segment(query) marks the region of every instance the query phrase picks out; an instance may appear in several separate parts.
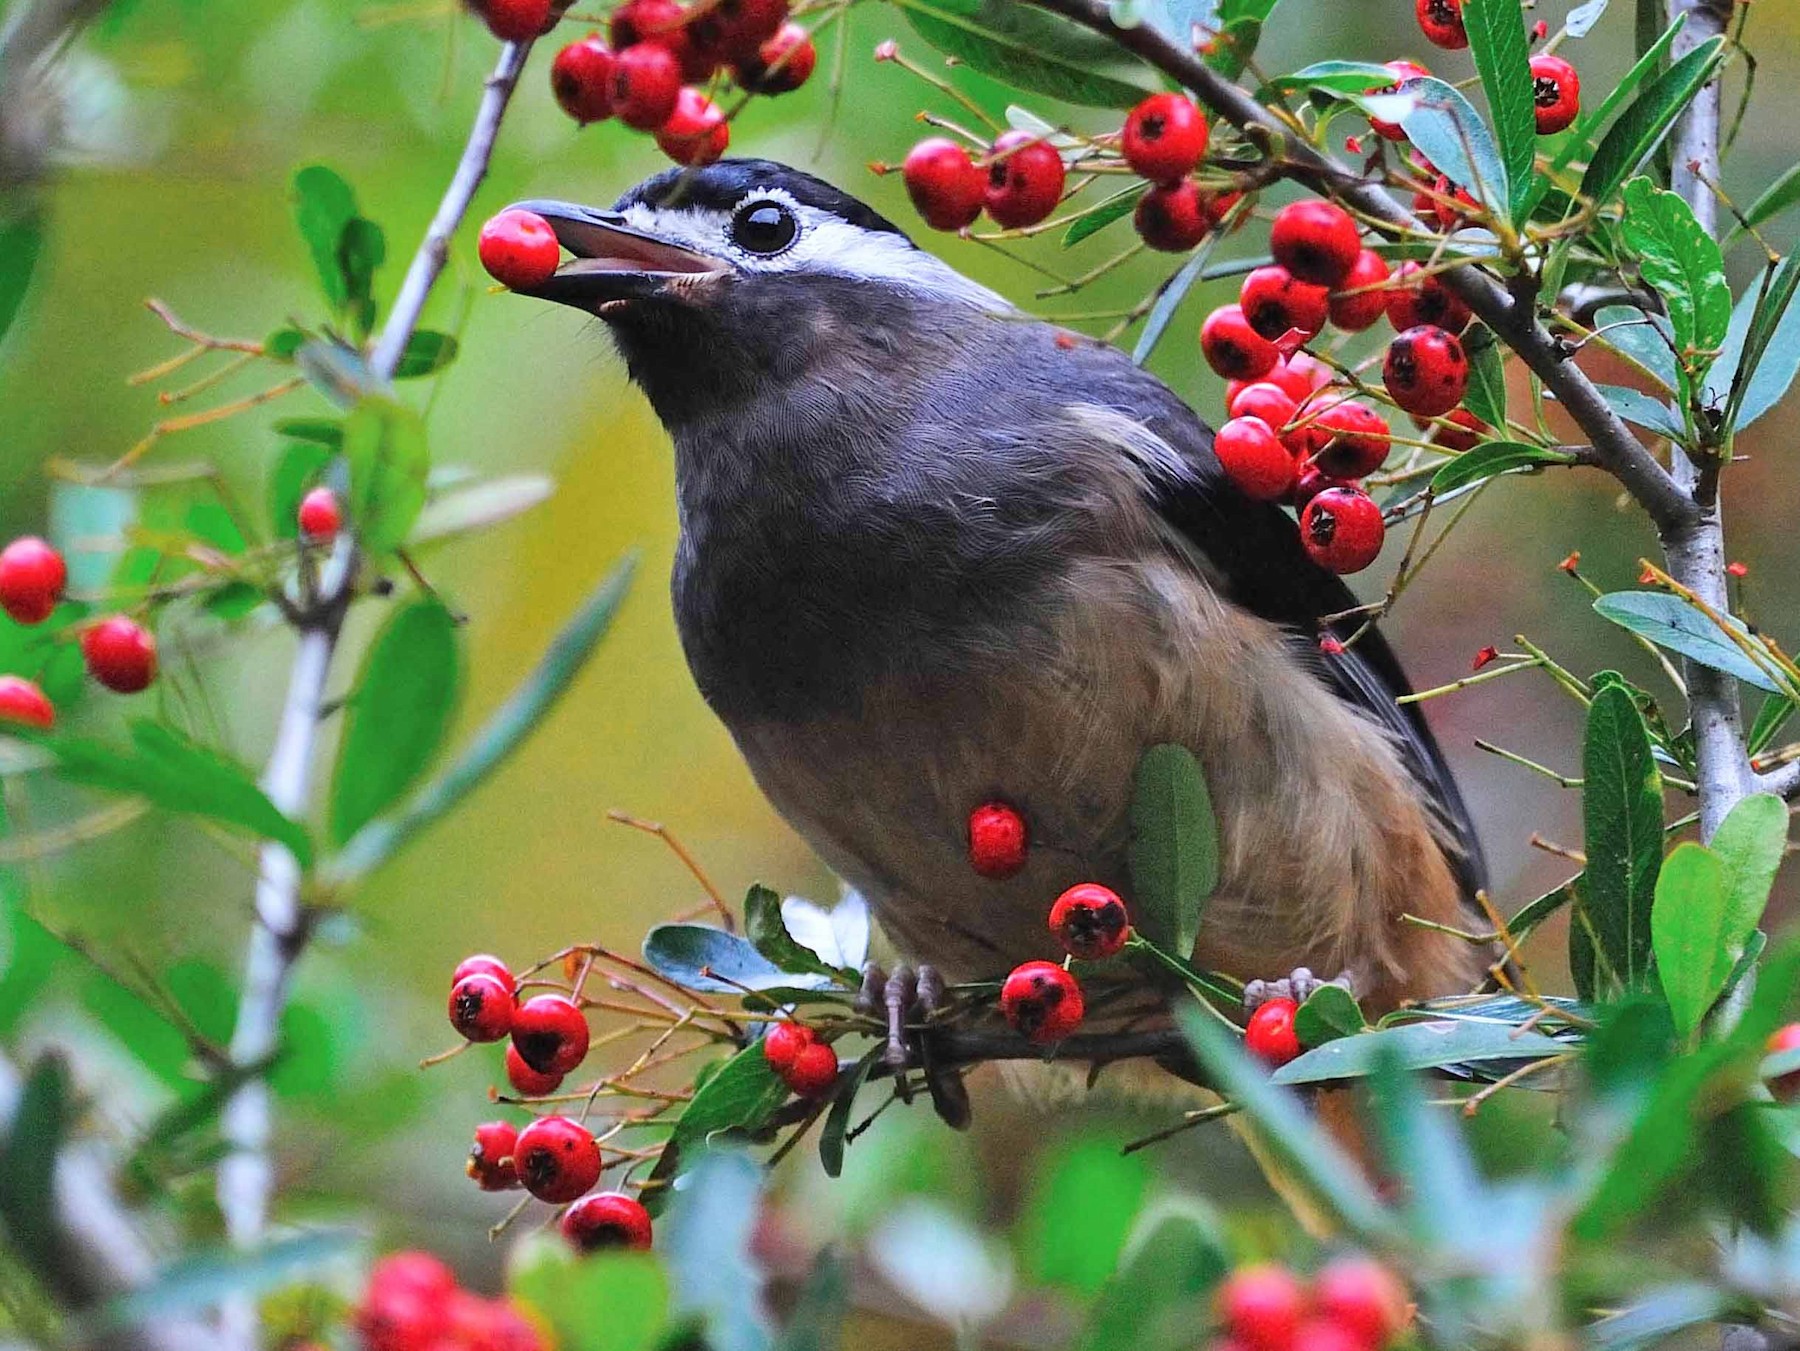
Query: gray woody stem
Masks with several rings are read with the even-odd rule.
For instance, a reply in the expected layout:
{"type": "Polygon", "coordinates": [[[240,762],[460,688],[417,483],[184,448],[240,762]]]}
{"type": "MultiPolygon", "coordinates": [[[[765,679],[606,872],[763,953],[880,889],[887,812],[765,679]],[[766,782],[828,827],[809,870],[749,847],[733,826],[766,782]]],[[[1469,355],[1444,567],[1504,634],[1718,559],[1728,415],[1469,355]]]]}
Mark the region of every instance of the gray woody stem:
{"type": "MultiPolygon", "coordinates": [[[[357,563],[354,541],[345,534],[325,566],[317,604],[304,616],[286,698],[263,783],[273,804],[289,816],[304,817],[310,800],[315,743],[341,622],[354,591],[357,563]]],[[[447,260],[449,244],[488,169],[497,131],[530,49],[527,44],[506,44],[488,81],[460,161],[411,264],[370,359],[370,371],[377,383],[390,380],[419,322],[424,305],[447,260]]],[[[307,944],[308,928],[298,863],[284,847],[270,843],[262,849],[254,921],[230,1058],[235,1067],[264,1063],[274,1053],[293,968],[307,944]]],[[[271,1127],[269,1091],[263,1078],[253,1076],[226,1102],[221,1129],[229,1150],[219,1169],[217,1194],[229,1238],[239,1246],[255,1243],[263,1233],[274,1179],[268,1149],[271,1127]]],[[[248,1351],[257,1344],[255,1302],[242,1299],[225,1305],[224,1328],[229,1345],[248,1351]]]]}
{"type": "MultiPolygon", "coordinates": [[[[1444,272],[1443,279],[1506,346],[1513,350],[1568,412],[1592,444],[1593,462],[1613,474],[1647,513],[1659,532],[1671,576],[1725,610],[1724,548],[1716,504],[1696,502],[1696,475],[1678,450],[1673,474],[1644,447],[1540,322],[1530,294],[1514,295],[1478,266],[1466,265],[1444,272]]],[[[1302,142],[1263,105],[1148,23],[1121,29],[1112,20],[1105,0],[1030,0],[1108,37],[1188,88],[1208,109],[1235,125],[1298,180],[1335,196],[1397,236],[1414,228],[1414,218],[1380,186],[1366,181],[1357,170],[1302,142]]],[[[1739,719],[1736,690],[1730,679],[1703,667],[1689,667],[1691,713],[1700,750],[1700,810],[1706,834],[1752,785],[1739,719]]],[[[1678,184],[1706,221],[1714,211],[1710,193],[1685,166],[1697,160],[1702,174],[1717,181],[1718,89],[1715,81],[1683,119],[1677,139],[1678,184]]],[[[1690,14],[1681,43],[1688,48],[1723,30],[1729,0],[1668,0],[1671,11],[1690,14]]],[[[1782,774],[1781,785],[1800,790],[1800,770],[1782,774]]]]}

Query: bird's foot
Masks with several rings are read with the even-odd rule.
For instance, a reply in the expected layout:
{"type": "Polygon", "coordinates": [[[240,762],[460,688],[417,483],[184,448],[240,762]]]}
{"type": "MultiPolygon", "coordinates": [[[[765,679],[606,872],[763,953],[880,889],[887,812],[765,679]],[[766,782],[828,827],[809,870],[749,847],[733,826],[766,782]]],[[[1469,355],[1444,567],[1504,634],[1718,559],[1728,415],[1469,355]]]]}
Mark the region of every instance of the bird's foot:
{"type": "Polygon", "coordinates": [[[896,1089],[904,1102],[911,1100],[910,1070],[919,1069],[938,1115],[956,1130],[968,1126],[971,1113],[967,1092],[958,1069],[935,1064],[932,1020],[948,1006],[947,986],[940,973],[928,963],[914,968],[901,964],[888,973],[878,963],[870,962],[863,967],[863,984],[855,1002],[859,1012],[885,1020],[888,1037],[883,1059],[893,1073],[896,1089]]]}
{"type": "Polygon", "coordinates": [[[1291,999],[1296,1003],[1304,1003],[1320,987],[1327,984],[1340,986],[1355,996],[1355,986],[1352,972],[1346,971],[1328,981],[1318,977],[1308,968],[1299,966],[1286,976],[1275,980],[1251,980],[1244,987],[1243,1000],[1246,1013],[1251,1013],[1269,1000],[1279,998],[1291,999]]]}

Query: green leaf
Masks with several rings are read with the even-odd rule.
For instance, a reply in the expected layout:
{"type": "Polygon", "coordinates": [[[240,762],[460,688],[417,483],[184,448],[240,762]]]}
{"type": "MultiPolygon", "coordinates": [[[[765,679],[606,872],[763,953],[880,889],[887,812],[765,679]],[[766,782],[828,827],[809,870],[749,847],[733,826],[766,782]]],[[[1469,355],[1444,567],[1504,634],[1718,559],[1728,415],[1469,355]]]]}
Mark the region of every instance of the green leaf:
{"type": "Polygon", "coordinates": [[[395,612],[372,641],[344,713],[345,725],[330,796],[330,831],[333,842],[342,845],[416,783],[435,758],[451,726],[462,690],[465,668],[458,621],[438,597],[423,596],[395,612]]]}
{"type": "Polygon", "coordinates": [[[41,1270],[55,1269],[60,1252],[55,1215],[54,1183],[56,1162],[62,1148],[71,1110],[69,1072],[61,1056],[50,1052],[38,1058],[25,1080],[9,1119],[0,1122],[0,1217],[13,1249],[41,1270]]]}
{"type": "MultiPolygon", "coordinates": [[[[1777,680],[1743,652],[1712,619],[1679,596],[1658,592],[1616,592],[1596,598],[1593,604],[1598,614],[1656,644],[1771,693],[1783,692],[1777,680]]],[[[1754,643],[1754,637],[1728,616],[1734,631],[1754,643]]]]}
{"type": "Polygon", "coordinates": [[[637,556],[630,553],[610,572],[558,634],[529,676],[493,714],[459,756],[396,811],[370,822],[348,842],[326,870],[335,886],[343,886],[361,879],[388,860],[414,836],[444,816],[487,779],[525,740],[568,690],[609,629],[628,590],[636,568],[637,556]]]}
{"type": "Polygon", "coordinates": [[[456,357],[459,349],[458,339],[446,333],[422,329],[414,332],[403,350],[394,374],[395,379],[419,378],[433,374],[448,366],[456,357]]]}
{"type": "Polygon", "coordinates": [[[1637,1296],[1635,1304],[1585,1327],[1582,1340],[1591,1351],[1638,1351],[1666,1343],[1679,1332],[1720,1319],[1730,1310],[1731,1302],[1724,1291],[1697,1283],[1662,1286],[1637,1296]]]}
{"type": "Polygon", "coordinates": [[[1061,243],[1064,248],[1071,247],[1119,220],[1132,214],[1139,200],[1148,189],[1147,185],[1137,184],[1124,189],[1099,203],[1072,221],[1064,233],[1061,243]]]}
{"type": "Polygon", "coordinates": [[[1464,0],[1462,12],[1473,59],[1486,95],[1510,188],[1509,210],[1523,207],[1531,189],[1537,138],[1533,82],[1529,67],[1529,42],[1517,0],[1464,0]]]}
{"type": "Polygon", "coordinates": [[[340,247],[346,227],[358,216],[354,192],[342,177],[324,166],[314,165],[300,169],[294,178],[292,192],[298,229],[311,255],[321,288],[333,310],[343,310],[350,298],[340,257],[340,247]]]}
{"type": "Polygon", "coordinates": [[[1791,303],[1800,287],[1800,254],[1790,254],[1781,264],[1766,289],[1749,290],[1733,316],[1733,338],[1741,325],[1742,338],[1736,352],[1730,336],[1709,383],[1715,387],[1727,383],[1733,392],[1727,407],[1726,425],[1738,431],[1751,424],[1783,399],[1800,367],[1800,307],[1791,303]],[[1746,305],[1750,307],[1746,319],[1739,318],[1746,305]]]}
{"type": "Polygon", "coordinates": [[[1686,360],[1703,370],[1710,362],[1710,357],[1696,355],[1715,351],[1723,341],[1731,318],[1732,303],[1719,244],[1699,223],[1691,208],[1678,194],[1656,188],[1649,179],[1640,177],[1625,184],[1621,235],[1627,247],[1638,257],[1641,278],[1663,298],[1678,346],[1686,360]]]}
{"type": "Polygon", "coordinates": [[[1667,336],[1667,321],[1661,315],[1651,316],[1631,306],[1612,305],[1600,308],[1596,314],[1596,327],[1606,330],[1603,338],[1647,375],[1657,381],[1665,391],[1674,391],[1678,385],[1678,371],[1674,351],[1667,336]]]}
{"type": "Polygon", "coordinates": [[[1789,830],[1787,806],[1773,794],[1756,793],[1739,800],[1720,823],[1707,845],[1725,867],[1725,894],[1722,944],[1735,962],[1746,951],[1764,913],[1787,847],[1789,830]]]}
{"type": "Polygon", "coordinates": [[[1692,841],[1679,844],[1664,860],[1656,884],[1652,923],[1653,945],[1658,972],[1679,1036],[1692,1037],[1723,988],[1736,956],[1725,947],[1725,866],[1710,850],[1692,841]]]}
{"type": "Polygon", "coordinates": [[[1503,349],[1486,326],[1477,323],[1463,336],[1463,345],[1469,361],[1469,382],[1464,404],[1468,411],[1499,433],[1503,432],[1506,426],[1507,398],[1503,349]]]}
{"type": "Polygon", "coordinates": [[[1511,189],[1508,171],[1487,127],[1471,103],[1456,88],[1434,77],[1419,77],[1404,82],[1400,89],[1415,98],[1414,108],[1399,120],[1410,141],[1443,173],[1503,217],[1508,215],[1511,189]]]}
{"type": "Polygon", "coordinates": [[[516,1248],[509,1263],[508,1294],[538,1315],[554,1330],[559,1351],[653,1351],[668,1320],[669,1287],[658,1259],[648,1254],[613,1251],[578,1257],[561,1239],[548,1235],[531,1235],[516,1248]]]}
{"type": "Polygon", "coordinates": [[[22,308],[43,245],[43,221],[36,210],[28,210],[0,224],[0,343],[4,340],[22,308]]]}
{"type": "Polygon", "coordinates": [[[1463,1140],[1442,1109],[1429,1105],[1395,1043],[1378,1045],[1370,1073],[1372,1114],[1386,1167],[1383,1174],[1399,1181],[1414,1232],[1435,1252],[1447,1255],[1480,1247],[1487,1227],[1497,1222],[1496,1207],[1486,1193],[1463,1140]]]}
{"type": "Polygon", "coordinates": [[[851,1119],[858,1093],[886,1048],[877,1046],[864,1055],[857,1063],[849,1080],[838,1088],[822,1127],[818,1148],[821,1165],[827,1176],[834,1178],[841,1176],[851,1119]]]}
{"type": "Polygon", "coordinates": [[[1734,242],[1744,231],[1746,223],[1751,228],[1759,227],[1800,203],[1800,163],[1795,163],[1780,174],[1743,212],[1743,221],[1734,226],[1727,237],[1727,243],[1734,242]]]}
{"type": "Polygon", "coordinates": [[[1747,750],[1754,757],[1770,745],[1797,709],[1796,702],[1787,696],[1772,694],[1765,698],[1760,706],[1747,739],[1747,750]]]}
{"type": "Polygon", "coordinates": [[[724,1132],[759,1130],[789,1096],[789,1089],[770,1066],[760,1043],[753,1043],[734,1054],[698,1088],[677,1122],[672,1140],[677,1149],[690,1154],[724,1132]]]}
{"type": "Polygon", "coordinates": [[[1026,1270],[1037,1283],[1059,1287],[1085,1299],[1097,1295],[1114,1272],[1150,1187],[1150,1170],[1142,1154],[1122,1154],[1113,1142],[1076,1138],[1040,1155],[1021,1219],[1017,1244],[1026,1270]],[[1071,1216],[1081,1217],[1078,1225],[1070,1225],[1071,1216]]]}
{"type": "Polygon", "coordinates": [[[1649,974],[1652,951],[1650,918],[1662,853],[1662,783],[1644,720],[1628,692],[1616,685],[1597,689],[1588,711],[1583,754],[1586,870],[1576,909],[1587,924],[1598,953],[1622,992],[1640,988],[1649,974]]]}
{"type": "Polygon", "coordinates": [[[1713,37],[1689,52],[1649,85],[1609,129],[1597,147],[1584,174],[1579,191],[1581,198],[1600,205],[1608,204],[1622,183],[1636,171],[1660,143],[1678,116],[1708,82],[1723,59],[1725,45],[1723,37],[1713,37]]]}
{"type": "Polygon", "coordinates": [[[795,939],[786,926],[782,911],[782,899],[777,892],[761,884],[753,884],[747,893],[744,905],[746,935],[758,954],[783,973],[822,976],[855,982],[857,973],[843,972],[823,960],[813,951],[795,939]]]}
{"type": "Polygon", "coordinates": [[[1512,1024],[1458,1019],[1436,1019],[1393,1026],[1328,1041],[1278,1069],[1271,1078],[1275,1084],[1293,1086],[1364,1077],[1374,1072],[1382,1056],[1396,1057],[1395,1063],[1410,1071],[1498,1062],[1525,1062],[1569,1052],[1571,1046],[1539,1032],[1521,1032],[1512,1024]]]}
{"type": "Polygon", "coordinates": [[[1183,746],[1167,743],[1148,748],[1138,763],[1130,812],[1132,839],[1128,854],[1136,922],[1151,940],[1188,959],[1198,937],[1203,906],[1217,885],[1221,865],[1217,824],[1205,778],[1195,757],[1183,746]]]}
{"type": "Polygon", "coordinates": [[[343,449],[350,475],[349,513],[361,545],[372,554],[385,555],[404,544],[425,503],[430,457],[422,418],[413,410],[383,397],[372,395],[363,397],[345,419],[343,449]]]}
{"type": "Polygon", "coordinates": [[[298,509],[303,496],[315,484],[333,457],[333,450],[314,441],[294,440],[287,444],[270,475],[268,494],[271,531],[276,538],[290,540],[298,538],[298,509]]]}
{"type": "Polygon", "coordinates": [[[386,257],[385,234],[375,222],[359,216],[345,223],[337,248],[338,264],[343,276],[348,310],[359,338],[366,338],[372,329],[376,310],[372,295],[373,274],[386,257]]]}
{"type": "Polygon", "coordinates": [[[1295,1028],[1301,1044],[1309,1048],[1314,1048],[1336,1039],[1361,1033],[1368,1028],[1359,1005],[1352,994],[1340,985],[1327,983],[1319,986],[1298,1009],[1295,1016],[1295,1028]]]}
{"type": "Polygon", "coordinates": [[[1299,70],[1272,78],[1255,92],[1258,100],[1265,102],[1305,89],[1321,89],[1335,93],[1366,93],[1385,88],[1395,83],[1393,72],[1381,64],[1341,60],[1326,60],[1311,64],[1299,70]]]}
{"type": "Polygon", "coordinates": [[[278,420],[273,427],[278,434],[297,440],[312,442],[326,447],[334,451],[340,449],[343,441],[343,424],[339,419],[323,418],[291,418],[278,420]]]}
{"type": "Polygon", "coordinates": [[[264,356],[277,362],[291,363],[297,355],[301,347],[309,341],[309,335],[298,327],[284,326],[270,332],[264,341],[264,356]]]}
{"type": "Polygon", "coordinates": [[[133,752],[124,752],[92,740],[73,738],[44,739],[41,743],[55,758],[62,777],[89,786],[141,796],[165,810],[201,816],[247,829],[255,835],[284,844],[304,868],[311,868],[313,846],[305,827],[278,811],[255,783],[249,771],[235,760],[194,743],[182,734],[148,719],[132,723],[133,752]]]}
{"type": "Polygon", "coordinates": [[[1663,402],[1651,396],[1627,387],[1600,384],[1595,387],[1613,412],[1625,420],[1672,441],[1679,442],[1686,440],[1687,433],[1676,414],[1663,402]]]}
{"type": "Polygon", "coordinates": [[[1514,441],[1487,441],[1446,461],[1433,474],[1431,488],[1439,495],[1503,474],[1550,465],[1568,465],[1576,462],[1573,456],[1526,443],[1514,441]]]}
{"type": "Polygon", "coordinates": [[[525,512],[547,500],[554,493],[555,483],[546,476],[525,474],[479,481],[449,489],[431,498],[419,515],[407,540],[409,549],[455,537],[501,523],[525,512]]]}
{"type": "Polygon", "coordinates": [[[787,986],[818,989],[837,983],[831,976],[785,971],[765,957],[747,938],[705,925],[689,923],[664,923],[651,928],[643,941],[643,959],[662,975],[690,989],[716,993],[741,993],[743,988],[760,989],[787,986]]]}
{"type": "Polygon", "coordinates": [[[1608,4],[1608,0],[1586,0],[1586,2],[1575,7],[1565,17],[1564,25],[1569,37],[1578,39],[1586,36],[1603,16],[1608,4]]]}
{"type": "Polygon", "coordinates": [[[1132,352],[1132,362],[1141,367],[1151,356],[1195,282],[1200,278],[1219,232],[1214,231],[1187,262],[1169,278],[1148,315],[1145,325],[1132,352]]]}
{"type": "Polygon", "coordinates": [[[1230,1268],[1231,1260],[1220,1226],[1210,1211],[1193,1201],[1170,1197],[1156,1205],[1141,1219],[1117,1268],[1096,1297],[1093,1313],[1077,1345],[1079,1351],[1185,1351],[1195,1345],[1195,1310],[1202,1309],[1230,1268]]]}
{"type": "Polygon", "coordinates": [[[1050,14],[1003,0],[897,0],[916,32],[941,51],[1010,86],[1080,105],[1109,108],[1130,108],[1153,90],[1149,82],[1134,83],[1106,71],[1131,71],[1132,67],[1119,61],[1119,49],[1106,39],[1050,14]]]}

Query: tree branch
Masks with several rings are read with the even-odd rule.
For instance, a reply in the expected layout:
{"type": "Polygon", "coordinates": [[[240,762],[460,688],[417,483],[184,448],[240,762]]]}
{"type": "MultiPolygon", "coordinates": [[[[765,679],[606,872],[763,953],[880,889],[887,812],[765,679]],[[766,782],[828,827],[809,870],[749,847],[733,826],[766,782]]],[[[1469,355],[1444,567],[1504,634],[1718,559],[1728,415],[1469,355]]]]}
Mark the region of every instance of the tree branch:
{"type": "Polygon", "coordinates": [[[1800,795],[1800,761],[1796,761],[1757,776],[1755,783],[1755,790],[1774,794],[1789,800],[1800,795]]]}
{"type": "MultiPolygon", "coordinates": [[[[354,538],[342,535],[325,567],[317,603],[301,616],[299,642],[273,750],[262,780],[271,802],[288,816],[304,817],[310,801],[315,743],[341,623],[353,595],[358,564],[354,538]]],[[[234,1068],[266,1062],[274,1054],[293,969],[308,941],[308,916],[301,897],[302,872],[290,851],[270,843],[262,848],[254,918],[236,1024],[228,1052],[234,1068]]],[[[487,85],[457,167],[402,283],[369,363],[372,375],[382,383],[392,378],[448,256],[449,245],[488,169],[498,129],[531,46],[525,43],[505,45],[487,85]]],[[[229,1151],[219,1169],[217,1194],[228,1237],[239,1246],[255,1242],[265,1225],[274,1180],[268,1150],[271,1127],[269,1092],[265,1079],[252,1076],[225,1103],[220,1127],[229,1151]]],[[[222,1322],[228,1345],[250,1351],[258,1344],[255,1301],[239,1299],[226,1304],[222,1322]]]]}

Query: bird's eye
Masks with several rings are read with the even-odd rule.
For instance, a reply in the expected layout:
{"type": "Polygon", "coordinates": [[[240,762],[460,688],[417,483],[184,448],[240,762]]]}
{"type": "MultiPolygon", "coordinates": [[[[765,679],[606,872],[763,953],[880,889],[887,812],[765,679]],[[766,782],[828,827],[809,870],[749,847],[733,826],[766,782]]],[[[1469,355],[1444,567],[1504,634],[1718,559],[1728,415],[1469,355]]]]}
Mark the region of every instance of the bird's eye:
{"type": "Polygon", "coordinates": [[[790,209],[776,202],[762,201],[741,206],[733,217],[730,228],[732,242],[747,252],[768,256],[777,255],[792,245],[798,233],[798,223],[790,209]]]}

